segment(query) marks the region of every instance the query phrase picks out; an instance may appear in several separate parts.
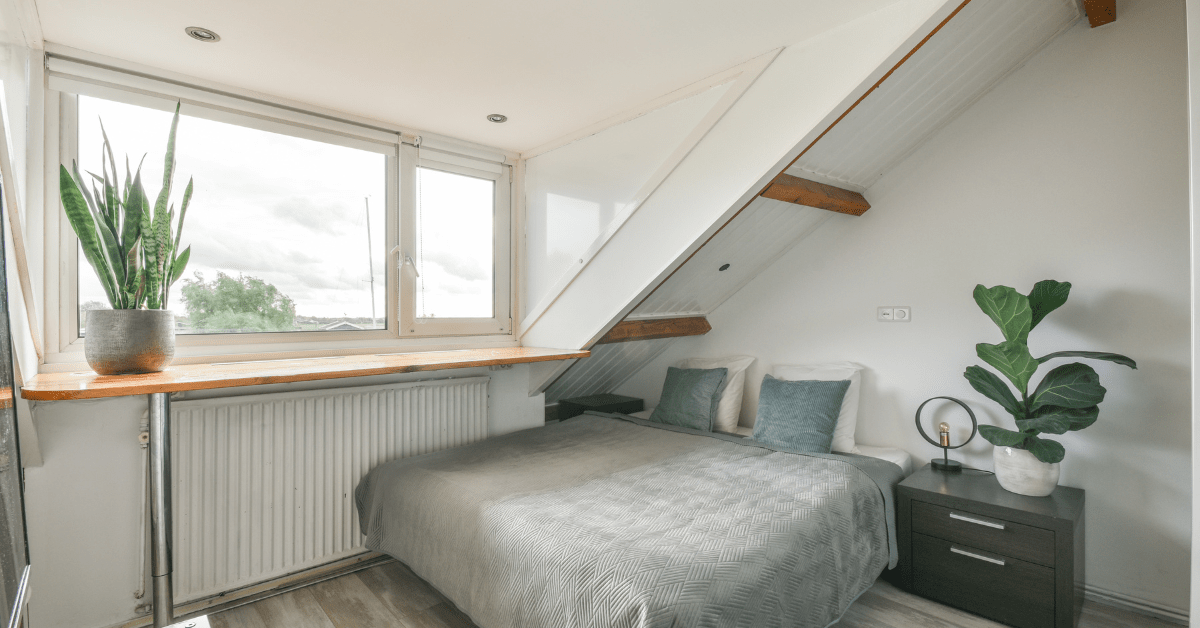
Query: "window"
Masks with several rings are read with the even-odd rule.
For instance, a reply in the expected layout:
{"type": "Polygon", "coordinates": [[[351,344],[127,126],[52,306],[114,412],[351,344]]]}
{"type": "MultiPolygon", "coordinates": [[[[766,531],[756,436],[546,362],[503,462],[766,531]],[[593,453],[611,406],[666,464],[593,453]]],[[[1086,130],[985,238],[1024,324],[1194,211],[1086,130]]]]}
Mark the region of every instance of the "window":
{"type": "MultiPolygon", "coordinates": [[[[81,171],[101,172],[102,120],[124,183],[126,154],[133,172],[145,154],[140,175],[151,200],[160,189],[166,140],[174,105],[181,104],[172,200],[178,206],[189,177],[196,181],[180,244],[193,246],[188,269],[172,290],[168,307],[176,313],[178,355],[227,355],[231,353],[355,349],[404,343],[406,337],[511,335],[511,169],[502,154],[456,142],[415,137],[270,104],[50,56],[48,64],[60,127],[58,155],[47,154],[46,175],[57,177],[57,165],[77,158],[81,171]]],[[[47,328],[52,348],[46,362],[78,362],[86,310],[110,307],[65,218],[57,220],[57,228],[46,233],[65,260],[51,290],[61,302],[47,309],[47,328]]]]}
{"type": "Polygon", "coordinates": [[[402,259],[401,293],[409,295],[415,307],[405,311],[401,329],[411,335],[450,335],[466,333],[507,333],[511,330],[509,265],[499,261],[510,259],[508,168],[494,168],[490,171],[458,165],[438,151],[412,150],[412,160],[419,163],[413,176],[412,212],[411,227],[402,231],[402,249],[413,252],[410,262],[402,259]]]}
{"type": "Polygon", "coordinates": [[[417,170],[417,192],[418,204],[416,222],[418,240],[416,265],[418,269],[416,310],[418,318],[492,318],[494,314],[494,275],[492,266],[494,255],[494,181],[422,167],[417,170]]]}
{"type": "MultiPolygon", "coordinates": [[[[285,135],[181,114],[177,134],[174,197],[176,204],[190,177],[196,182],[192,202],[182,229],[181,246],[191,245],[192,253],[186,273],[173,289],[169,306],[176,314],[178,334],[367,330],[386,329],[385,209],[387,198],[387,154],[285,135]]],[[[78,153],[81,172],[101,173],[102,121],[115,156],[127,155],[133,172],[142,160],[141,175],[150,199],[155,197],[162,181],[164,150],[173,113],[83,95],[78,98],[78,153]]],[[[78,257],[78,295],[81,328],[85,310],[108,307],[102,287],[83,256],[78,257]]],[[[117,166],[124,181],[124,162],[117,166]]]]}

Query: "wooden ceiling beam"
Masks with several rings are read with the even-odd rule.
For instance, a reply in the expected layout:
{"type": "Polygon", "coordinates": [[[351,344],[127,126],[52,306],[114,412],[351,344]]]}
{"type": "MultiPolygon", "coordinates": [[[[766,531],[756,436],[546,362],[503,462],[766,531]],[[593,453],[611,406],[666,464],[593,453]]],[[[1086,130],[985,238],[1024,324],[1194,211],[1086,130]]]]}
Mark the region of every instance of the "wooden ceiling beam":
{"type": "Polygon", "coordinates": [[[1116,21],[1116,0],[1083,0],[1083,5],[1091,27],[1094,28],[1116,21]]]}
{"type": "Polygon", "coordinates": [[[780,175],[762,192],[761,196],[772,199],[857,216],[863,215],[871,206],[860,193],[796,177],[785,173],[780,175]]]}
{"type": "Polygon", "coordinates": [[[605,344],[701,335],[705,334],[712,329],[705,317],[701,316],[662,319],[628,320],[621,321],[596,343],[605,344]]]}

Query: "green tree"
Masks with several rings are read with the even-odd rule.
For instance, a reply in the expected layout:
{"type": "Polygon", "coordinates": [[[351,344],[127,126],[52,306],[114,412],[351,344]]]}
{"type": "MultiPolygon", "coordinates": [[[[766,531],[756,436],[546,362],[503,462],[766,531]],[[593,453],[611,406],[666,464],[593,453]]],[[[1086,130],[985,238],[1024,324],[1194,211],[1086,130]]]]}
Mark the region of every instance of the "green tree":
{"type": "Polygon", "coordinates": [[[214,331],[233,330],[246,332],[251,331],[290,331],[294,330],[295,303],[274,286],[258,278],[242,275],[234,277],[218,272],[216,279],[207,283],[198,271],[193,279],[185,279],[182,294],[192,326],[197,329],[214,331]]]}

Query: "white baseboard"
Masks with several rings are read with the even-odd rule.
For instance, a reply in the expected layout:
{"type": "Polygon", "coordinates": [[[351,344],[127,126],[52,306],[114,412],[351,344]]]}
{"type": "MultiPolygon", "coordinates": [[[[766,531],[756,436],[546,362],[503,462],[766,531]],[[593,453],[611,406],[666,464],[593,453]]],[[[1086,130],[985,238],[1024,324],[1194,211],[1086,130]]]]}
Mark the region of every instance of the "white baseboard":
{"type": "Polygon", "coordinates": [[[1171,622],[1188,626],[1189,614],[1187,610],[1179,609],[1089,585],[1084,585],[1084,596],[1086,600],[1092,601],[1171,622]]]}

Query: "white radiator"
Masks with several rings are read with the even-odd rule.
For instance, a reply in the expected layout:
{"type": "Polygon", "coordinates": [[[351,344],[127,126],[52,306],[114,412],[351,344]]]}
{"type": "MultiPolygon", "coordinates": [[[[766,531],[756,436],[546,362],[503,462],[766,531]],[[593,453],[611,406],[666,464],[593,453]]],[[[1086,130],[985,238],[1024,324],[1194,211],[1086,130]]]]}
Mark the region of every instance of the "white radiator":
{"type": "Polygon", "coordinates": [[[177,603],[199,599],[310,568],[364,551],[352,492],[368,470],[386,461],[486,439],[488,427],[488,377],[476,377],[378,386],[175,402],[171,412],[174,534],[174,590],[177,603]]]}

